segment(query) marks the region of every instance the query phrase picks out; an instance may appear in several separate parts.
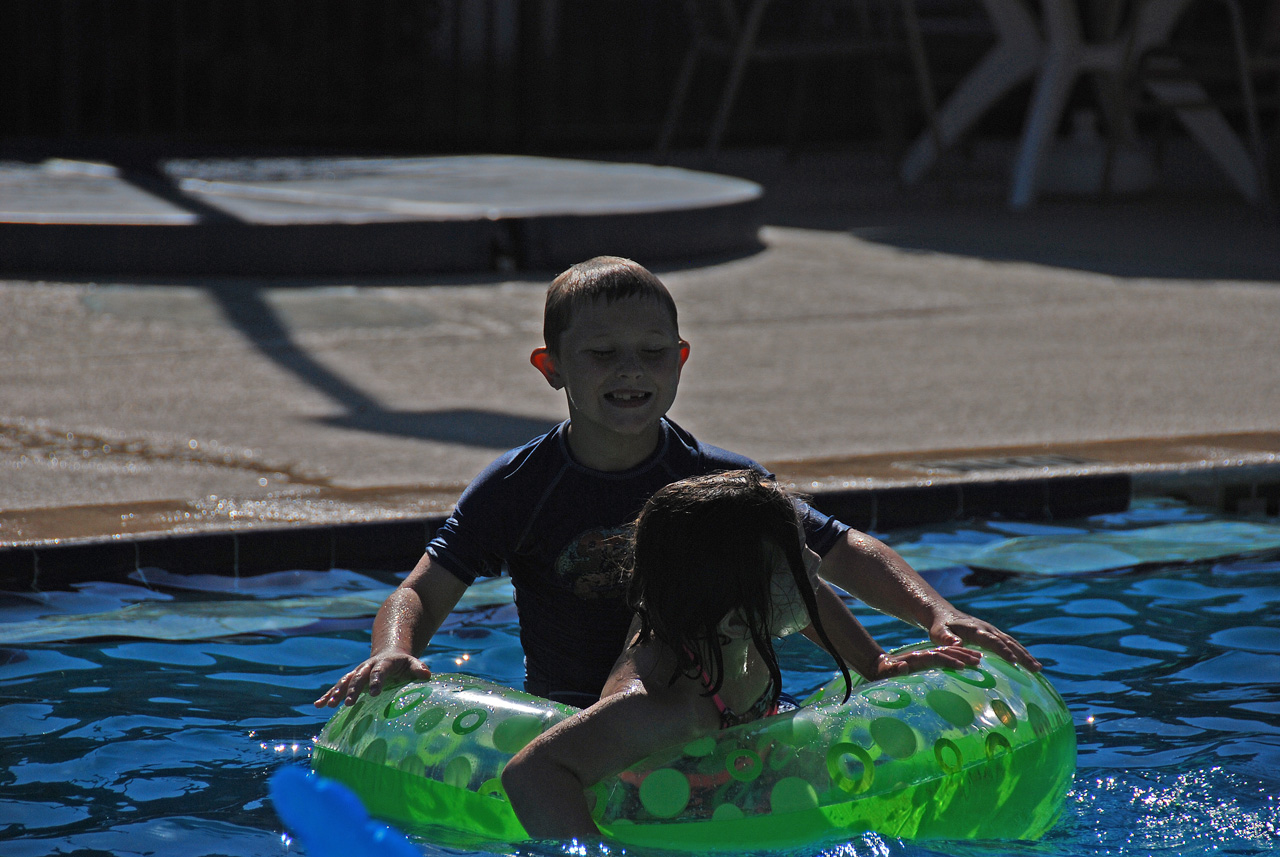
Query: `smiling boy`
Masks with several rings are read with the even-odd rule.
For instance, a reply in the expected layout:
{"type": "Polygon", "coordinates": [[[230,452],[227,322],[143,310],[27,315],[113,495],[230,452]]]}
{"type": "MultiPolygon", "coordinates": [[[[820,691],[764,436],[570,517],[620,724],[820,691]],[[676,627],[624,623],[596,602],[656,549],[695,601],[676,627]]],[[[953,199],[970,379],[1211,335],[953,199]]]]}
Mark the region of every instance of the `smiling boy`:
{"type": "MultiPolygon", "coordinates": [[[[549,286],[544,315],[544,346],[534,350],[530,360],[553,388],[565,392],[570,417],[549,433],[499,457],[467,488],[450,518],[432,540],[419,563],[382,606],[374,622],[371,655],[317,700],[316,707],[352,704],[366,688],[375,696],[388,681],[431,676],[419,656],[472,581],[507,571],[512,579],[526,660],[526,691],[583,707],[594,701],[623,647],[632,616],[625,602],[625,528],[654,491],[680,479],[726,470],[764,469],[750,459],[700,442],[667,418],[690,347],[679,335],[676,305],[661,280],[637,263],[614,257],[599,257],[569,268],[549,286]]],[[[989,624],[955,609],[886,545],[806,506],[802,509],[806,541],[823,558],[818,574],[874,607],[926,630],[935,644],[977,643],[1034,669],[1040,666],[1018,642],[989,624]]],[[[851,641],[840,639],[847,610],[829,586],[818,589],[819,610],[838,650],[852,649],[851,641]]]]}

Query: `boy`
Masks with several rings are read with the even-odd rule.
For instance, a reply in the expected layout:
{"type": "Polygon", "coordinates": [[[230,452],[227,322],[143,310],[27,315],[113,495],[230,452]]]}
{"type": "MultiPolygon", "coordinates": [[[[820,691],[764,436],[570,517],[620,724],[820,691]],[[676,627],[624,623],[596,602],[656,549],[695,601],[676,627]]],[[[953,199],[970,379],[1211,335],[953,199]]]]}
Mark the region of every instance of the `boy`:
{"type": "MultiPolygon", "coordinates": [[[[565,392],[570,418],[548,434],[503,455],[476,478],[412,572],[382,605],[374,622],[371,655],[315,702],[317,707],[352,704],[365,688],[376,696],[388,681],[430,677],[430,670],[417,658],[475,578],[509,572],[514,586],[526,663],[526,691],[582,707],[594,702],[621,651],[633,617],[625,602],[625,528],[654,491],[677,480],[724,470],[764,469],[745,457],[701,443],[667,418],[690,347],[679,335],[675,303],[660,280],[637,263],[614,257],[599,257],[569,268],[548,287],[544,320],[544,345],[530,359],[552,387],[565,392]]],[[[977,643],[1035,670],[1039,665],[1019,643],[989,624],[954,609],[888,546],[806,506],[803,511],[807,545],[823,557],[818,574],[870,605],[927,631],[937,645],[977,643]]],[[[851,651],[848,610],[825,583],[817,591],[819,613],[838,651],[851,651]]]]}

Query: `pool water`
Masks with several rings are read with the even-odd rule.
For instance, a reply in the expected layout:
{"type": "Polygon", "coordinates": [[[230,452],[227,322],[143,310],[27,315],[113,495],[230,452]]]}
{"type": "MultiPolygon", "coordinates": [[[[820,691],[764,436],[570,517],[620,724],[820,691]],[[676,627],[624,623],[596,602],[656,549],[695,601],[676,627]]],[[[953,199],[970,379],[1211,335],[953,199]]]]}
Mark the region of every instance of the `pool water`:
{"type": "MultiPolygon", "coordinates": [[[[1029,857],[1280,854],[1280,526],[1273,520],[1227,520],[1167,501],[1145,501],[1124,514],[1050,525],[987,521],[890,534],[887,538],[959,606],[1014,633],[1039,657],[1076,718],[1080,764],[1061,821],[1037,843],[902,842],[869,834],[847,843],[789,853],[788,857],[880,855],[1025,855],[1029,857]]],[[[186,576],[144,568],[126,583],[97,583],[66,592],[0,594],[0,853],[10,857],[56,854],[179,855],[279,855],[298,853],[265,797],[267,778],[282,765],[307,765],[312,740],[326,717],[310,701],[368,652],[370,617],[396,576],[297,572],[244,579],[186,576]]],[[[427,659],[434,670],[465,671],[517,686],[523,673],[514,609],[504,580],[477,585],[437,637],[427,659]]],[[[824,656],[800,639],[781,646],[787,690],[800,695],[826,682],[832,671],[824,656]]],[[[856,612],[886,646],[914,642],[920,633],[860,608],[856,612]]],[[[422,851],[433,857],[466,853],[423,842],[422,851]]],[[[559,855],[571,849],[546,845],[521,851],[559,855]]]]}

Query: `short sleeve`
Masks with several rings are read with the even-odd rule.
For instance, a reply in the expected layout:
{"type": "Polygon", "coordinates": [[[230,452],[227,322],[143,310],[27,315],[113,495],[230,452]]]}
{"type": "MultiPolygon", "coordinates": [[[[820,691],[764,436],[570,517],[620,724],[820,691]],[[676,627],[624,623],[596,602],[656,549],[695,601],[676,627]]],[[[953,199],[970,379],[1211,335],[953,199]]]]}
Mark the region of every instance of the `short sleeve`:
{"type": "Polygon", "coordinates": [[[505,455],[493,463],[474,480],[461,495],[453,512],[426,546],[433,560],[469,586],[478,578],[496,576],[502,573],[513,513],[511,492],[502,475],[509,462],[505,455]]]}
{"type": "Polygon", "coordinates": [[[825,556],[836,543],[850,528],[842,522],[815,509],[806,502],[799,503],[799,511],[805,531],[807,545],[820,556],[825,556]]]}
{"type": "MultiPolygon", "coordinates": [[[[797,503],[806,535],[806,542],[811,549],[823,557],[850,528],[835,518],[821,513],[807,503],[797,503]]],[[[762,465],[751,458],[708,444],[699,444],[684,432],[685,442],[698,450],[703,464],[701,473],[724,470],[751,469],[770,479],[776,479],[775,475],[762,465]]]]}

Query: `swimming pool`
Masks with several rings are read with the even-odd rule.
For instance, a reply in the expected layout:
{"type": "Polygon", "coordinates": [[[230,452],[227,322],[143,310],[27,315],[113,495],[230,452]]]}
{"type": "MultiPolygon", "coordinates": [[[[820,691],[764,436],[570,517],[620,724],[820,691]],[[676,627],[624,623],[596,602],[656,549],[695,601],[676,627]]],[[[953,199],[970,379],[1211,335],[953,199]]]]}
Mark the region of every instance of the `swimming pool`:
{"type": "MultiPolygon", "coordinates": [[[[1124,514],[1050,525],[989,521],[895,533],[888,538],[959,605],[1017,634],[1041,658],[1076,718],[1080,767],[1061,822],[1039,843],[904,843],[872,836],[788,857],[879,855],[1024,855],[1038,857],[1101,855],[1259,855],[1280,853],[1280,533],[1277,522],[1226,520],[1168,501],[1145,501],[1124,514]]],[[[283,764],[306,765],[312,740],[326,716],[310,705],[316,694],[367,654],[369,617],[396,579],[393,575],[295,572],[242,580],[180,576],[147,568],[127,583],[98,583],[42,596],[0,592],[0,853],[10,857],[53,854],[274,855],[296,853],[265,797],[267,777],[283,764]]],[[[427,661],[442,672],[463,670],[514,685],[523,674],[515,617],[505,581],[479,584],[438,636],[427,661]]],[[[823,657],[799,640],[781,647],[788,691],[800,694],[825,682],[831,673],[823,657]]],[[[919,638],[894,620],[858,611],[882,642],[896,646],[919,638]]],[[[424,843],[431,857],[465,853],[424,843]]]]}

